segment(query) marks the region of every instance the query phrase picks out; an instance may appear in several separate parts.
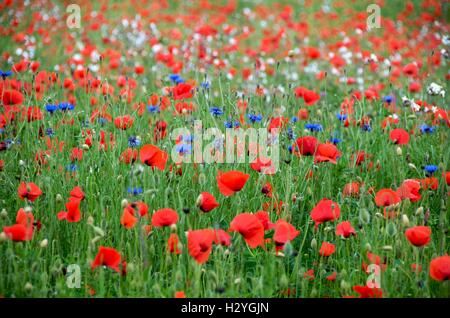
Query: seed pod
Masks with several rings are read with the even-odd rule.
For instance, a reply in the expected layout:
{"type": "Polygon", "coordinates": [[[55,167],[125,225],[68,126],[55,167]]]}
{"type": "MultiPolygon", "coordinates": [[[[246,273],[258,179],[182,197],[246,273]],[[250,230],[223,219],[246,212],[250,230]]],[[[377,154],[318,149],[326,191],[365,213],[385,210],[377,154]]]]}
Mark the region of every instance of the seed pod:
{"type": "Polygon", "coordinates": [[[396,235],[397,234],[397,230],[396,226],[393,222],[389,222],[387,225],[386,229],[386,233],[390,236],[392,237],[396,235]]]}
{"type": "Polygon", "coordinates": [[[362,209],[360,212],[359,217],[360,221],[365,224],[371,223],[370,222],[370,214],[367,209],[362,209]]]}

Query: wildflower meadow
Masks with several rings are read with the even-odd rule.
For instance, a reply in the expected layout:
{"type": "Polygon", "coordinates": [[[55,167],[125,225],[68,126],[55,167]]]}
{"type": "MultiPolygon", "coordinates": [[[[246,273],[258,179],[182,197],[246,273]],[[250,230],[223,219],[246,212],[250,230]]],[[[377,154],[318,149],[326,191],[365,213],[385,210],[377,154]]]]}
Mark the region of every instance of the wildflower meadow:
{"type": "Polygon", "coordinates": [[[0,0],[0,296],[44,298],[76,297],[217,298],[446,298],[450,297],[450,248],[449,239],[450,153],[449,68],[450,49],[449,2],[433,0],[347,0],[284,0],[98,1],[0,0]]]}

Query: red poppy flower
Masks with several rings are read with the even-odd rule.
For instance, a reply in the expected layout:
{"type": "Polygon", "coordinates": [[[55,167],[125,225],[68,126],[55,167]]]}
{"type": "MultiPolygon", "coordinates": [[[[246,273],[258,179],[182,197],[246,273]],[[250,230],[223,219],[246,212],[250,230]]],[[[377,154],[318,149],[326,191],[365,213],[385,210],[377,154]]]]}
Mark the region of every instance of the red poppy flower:
{"type": "Polygon", "coordinates": [[[85,196],[84,192],[82,190],[79,186],[76,186],[71,190],[70,195],[69,201],[80,201],[84,200],[85,196]]]}
{"type": "Polygon", "coordinates": [[[335,245],[331,243],[325,242],[323,242],[319,251],[319,253],[321,256],[328,257],[332,255],[335,251],[335,245]]]}
{"type": "Polygon", "coordinates": [[[220,192],[225,196],[230,196],[239,191],[243,188],[247,181],[250,175],[239,171],[234,170],[223,173],[219,170],[216,178],[220,192]]]}
{"type": "Polygon", "coordinates": [[[445,255],[433,259],[430,263],[430,277],[435,280],[438,281],[450,280],[450,256],[446,255],[445,255]]]}
{"type": "Polygon", "coordinates": [[[160,170],[164,170],[165,168],[166,163],[168,159],[168,154],[164,151],[153,145],[147,144],[141,147],[139,155],[141,162],[151,167],[155,167],[159,169],[160,170]]]}
{"type": "Polygon", "coordinates": [[[273,229],[275,226],[276,225],[271,222],[270,223],[269,213],[265,211],[259,211],[255,213],[255,215],[263,225],[265,231],[271,229],[273,229]]]}
{"type": "Polygon", "coordinates": [[[356,198],[359,194],[360,187],[360,183],[358,182],[350,182],[345,185],[342,192],[344,197],[355,196],[356,198]]]}
{"type": "Polygon", "coordinates": [[[215,232],[215,238],[214,242],[215,244],[219,244],[225,246],[229,246],[231,243],[231,237],[227,232],[222,229],[216,229],[215,232]]]}
{"type": "Polygon", "coordinates": [[[329,281],[335,281],[337,276],[337,272],[335,271],[333,272],[325,278],[328,280],[329,281]]]}
{"type": "Polygon", "coordinates": [[[420,179],[421,186],[426,190],[430,189],[431,190],[437,190],[439,185],[439,180],[435,177],[430,177],[428,178],[420,179]]]}
{"type": "Polygon", "coordinates": [[[161,227],[170,226],[177,223],[179,217],[176,211],[172,209],[168,208],[158,209],[152,216],[152,220],[151,221],[153,226],[156,227],[161,227]]]}
{"type": "Polygon", "coordinates": [[[215,234],[213,230],[209,229],[202,229],[200,230],[189,231],[187,235],[189,253],[199,264],[203,264],[207,261],[212,250],[212,245],[215,238],[215,234]]]}
{"type": "Polygon", "coordinates": [[[129,115],[123,115],[125,116],[120,116],[115,118],[114,121],[116,128],[120,129],[125,130],[132,127],[134,122],[134,118],[129,115]]]}
{"type": "Polygon", "coordinates": [[[431,228],[427,226],[417,226],[409,228],[404,232],[406,237],[412,245],[417,246],[423,246],[428,244],[430,240],[431,234],[431,228]]]}
{"type": "Polygon", "coordinates": [[[218,203],[213,195],[207,192],[202,192],[197,199],[196,203],[199,208],[204,212],[209,212],[219,206],[219,203],[218,203]]]}
{"type": "Polygon", "coordinates": [[[176,292],[175,293],[174,298],[186,298],[186,296],[184,292],[185,291],[178,291],[176,292]]]}
{"type": "Polygon", "coordinates": [[[15,105],[19,105],[23,103],[24,98],[22,93],[16,90],[7,90],[2,92],[2,99],[3,105],[8,106],[15,105]]]}
{"type": "Polygon", "coordinates": [[[262,187],[261,192],[267,197],[271,198],[273,194],[272,191],[272,184],[271,186],[270,182],[266,182],[264,186],[262,187]]]}
{"type": "Polygon", "coordinates": [[[400,145],[404,145],[409,143],[410,137],[407,131],[401,128],[396,128],[391,131],[389,137],[394,143],[400,145]]]}
{"type": "Polygon", "coordinates": [[[171,90],[173,97],[174,100],[187,99],[193,97],[193,93],[194,89],[193,86],[190,85],[186,83],[180,83],[171,89],[171,90]]]}
{"type": "Polygon", "coordinates": [[[179,254],[181,254],[181,250],[179,248],[179,238],[177,234],[175,233],[171,233],[167,243],[167,248],[170,253],[179,254]]]}
{"type": "Polygon", "coordinates": [[[340,209],[339,205],[331,200],[324,198],[313,208],[310,214],[311,217],[315,222],[316,227],[322,223],[329,221],[333,221],[339,218],[340,214],[340,209]]]}
{"type": "Polygon", "coordinates": [[[128,205],[128,206],[124,208],[123,213],[121,217],[120,222],[124,227],[128,229],[133,228],[136,224],[138,220],[138,218],[134,215],[135,211],[131,206],[132,205],[128,205]]]}
{"type": "Polygon", "coordinates": [[[83,157],[83,150],[79,148],[75,147],[76,148],[73,148],[71,152],[70,159],[72,162],[79,161],[81,161],[83,157]]]}
{"type": "Polygon", "coordinates": [[[354,229],[349,221],[343,221],[336,226],[336,235],[345,237],[346,238],[350,237],[352,235],[356,235],[355,229],[354,229]]]}
{"type": "Polygon", "coordinates": [[[119,267],[122,258],[119,252],[113,248],[109,247],[100,246],[97,254],[94,260],[91,265],[92,270],[100,266],[105,266],[110,268],[120,273],[122,271],[119,267]]]}
{"type": "Polygon", "coordinates": [[[396,192],[401,199],[408,199],[412,202],[415,202],[421,199],[421,195],[419,192],[421,186],[419,181],[412,179],[408,179],[403,181],[402,185],[398,188],[396,192]]]}
{"type": "Polygon", "coordinates": [[[119,161],[125,163],[125,164],[129,164],[134,163],[137,159],[138,150],[132,148],[128,148],[120,155],[119,160],[119,161]]]}
{"type": "Polygon", "coordinates": [[[378,207],[385,206],[383,207],[394,205],[400,202],[401,200],[400,196],[394,191],[391,189],[381,189],[376,193],[375,198],[375,202],[378,207]]]}
{"type": "Polygon", "coordinates": [[[274,234],[273,239],[276,245],[276,249],[279,250],[283,249],[284,245],[288,242],[294,240],[300,233],[300,231],[296,230],[294,226],[287,222],[281,219],[276,222],[275,226],[275,230],[274,234]]]}
{"type": "Polygon", "coordinates": [[[354,285],[353,290],[359,294],[360,298],[382,298],[382,290],[378,288],[371,288],[367,286],[355,286],[354,285]]]}
{"type": "Polygon", "coordinates": [[[293,147],[293,153],[298,156],[300,155],[309,156],[314,155],[316,152],[318,144],[318,142],[316,138],[312,136],[304,136],[297,138],[297,139],[293,147]]]}
{"type": "Polygon", "coordinates": [[[264,245],[264,228],[263,224],[259,221],[258,217],[253,214],[249,213],[243,213],[238,215],[234,218],[230,224],[230,231],[234,231],[238,232],[243,236],[245,241],[251,248],[255,248],[264,245]]]}
{"type": "Polygon", "coordinates": [[[251,169],[266,175],[271,175],[276,173],[277,169],[275,165],[273,164],[271,159],[262,157],[259,157],[253,161],[250,165],[251,169]]]}
{"type": "Polygon", "coordinates": [[[24,183],[26,182],[21,182],[18,188],[18,194],[21,199],[24,200],[25,198],[33,202],[39,197],[42,193],[41,189],[34,183],[32,182],[24,183]]]}
{"type": "Polygon", "coordinates": [[[415,63],[410,63],[406,65],[405,65],[403,69],[403,73],[408,76],[410,77],[414,77],[417,76],[419,70],[417,64],[415,63]]]}
{"type": "Polygon", "coordinates": [[[314,104],[318,101],[320,100],[320,95],[310,90],[303,87],[298,87],[294,89],[294,91],[297,98],[298,98],[302,97],[306,105],[310,106],[314,104]]]}
{"type": "Polygon", "coordinates": [[[330,162],[334,164],[336,164],[336,160],[341,156],[341,153],[334,144],[330,143],[327,143],[323,144],[319,144],[317,148],[317,150],[315,154],[314,161],[315,163],[324,162],[330,162]]]}
{"type": "Polygon", "coordinates": [[[3,227],[3,231],[6,235],[7,237],[13,241],[18,242],[22,241],[31,240],[32,239],[27,236],[27,228],[25,225],[21,224],[15,224],[11,226],[5,226],[3,227]]]}
{"type": "Polygon", "coordinates": [[[78,200],[74,200],[76,201],[70,201],[65,204],[67,211],[62,211],[57,214],[58,219],[61,220],[66,220],[69,222],[79,222],[81,218],[81,213],[79,207],[80,201],[78,200]]]}

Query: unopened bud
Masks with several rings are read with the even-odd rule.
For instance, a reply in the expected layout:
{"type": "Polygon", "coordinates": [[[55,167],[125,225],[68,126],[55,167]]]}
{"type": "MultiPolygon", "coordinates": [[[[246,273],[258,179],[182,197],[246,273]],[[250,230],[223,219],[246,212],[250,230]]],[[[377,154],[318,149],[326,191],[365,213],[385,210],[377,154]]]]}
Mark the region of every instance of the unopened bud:
{"type": "Polygon", "coordinates": [[[396,149],[396,153],[398,156],[402,156],[402,148],[398,146],[396,149]]]}
{"type": "Polygon", "coordinates": [[[121,203],[122,208],[126,208],[124,207],[128,206],[129,203],[127,199],[123,199],[121,202],[121,203]]]}
{"type": "Polygon", "coordinates": [[[27,282],[24,287],[26,291],[31,291],[33,289],[33,285],[29,282],[27,282]]]}
{"type": "Polygon", "coordinates": [[[56,196],[56,202],[60,203],[61,201],[62,203],[63,199],[62,195],[58,193],[56,196]]]}
{"type": "Polygon", "coordinates": [[[8,213],[7,213],[6,209],[2,209],[0,213],[0,217],[3,219],[6,219],[8,217],[8,213]]]}
{"type": "Polygon", "coordinates": [[[92,216],[89,216],[87,219],[87,224],[89,225],[93,225],[94,224],[94,220],[92,216]]]}
{"type": "Polygon", "coordinates": [[[45,239],[40,242],[40,247],[42,248],[46,248],[48,245],[48,239],[45,239]]]}
{"type": "Polygon", "coordinates": [[[315,250],[316,248],[317,250],[317,241],[314,237],[311,241],[311,248],[315,250]]]}
{"type": "Polygon", "coordinates": [[[424,209],[421,205],[419,208],[418,207],[415,213],[416,216],[422,215],[424,211],[424,209]]]}
{"type": "Polygon", "coordinates": [[[402,217],[402,223],[404,227],[409,227],[409,223],[410,224],[408,216],[405,214],[403,214],[402,217]]]}

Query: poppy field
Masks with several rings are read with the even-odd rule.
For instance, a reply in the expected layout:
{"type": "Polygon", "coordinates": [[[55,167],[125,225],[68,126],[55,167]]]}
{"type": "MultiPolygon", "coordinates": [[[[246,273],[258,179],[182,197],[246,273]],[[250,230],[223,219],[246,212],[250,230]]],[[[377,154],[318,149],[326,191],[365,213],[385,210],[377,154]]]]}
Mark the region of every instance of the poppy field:
{"type": "Polygon", "coordinates": [[[333,298],[352,297],[450,298],[449,214],[450,178],[450,117],[448,92],[450,47],[449,2],[433,0],[322,1],[305,0],[293,1],[197,0],[193,1],[109,0],[90,1],[0,0],[0,297],[230,297],[333,298]]]}

